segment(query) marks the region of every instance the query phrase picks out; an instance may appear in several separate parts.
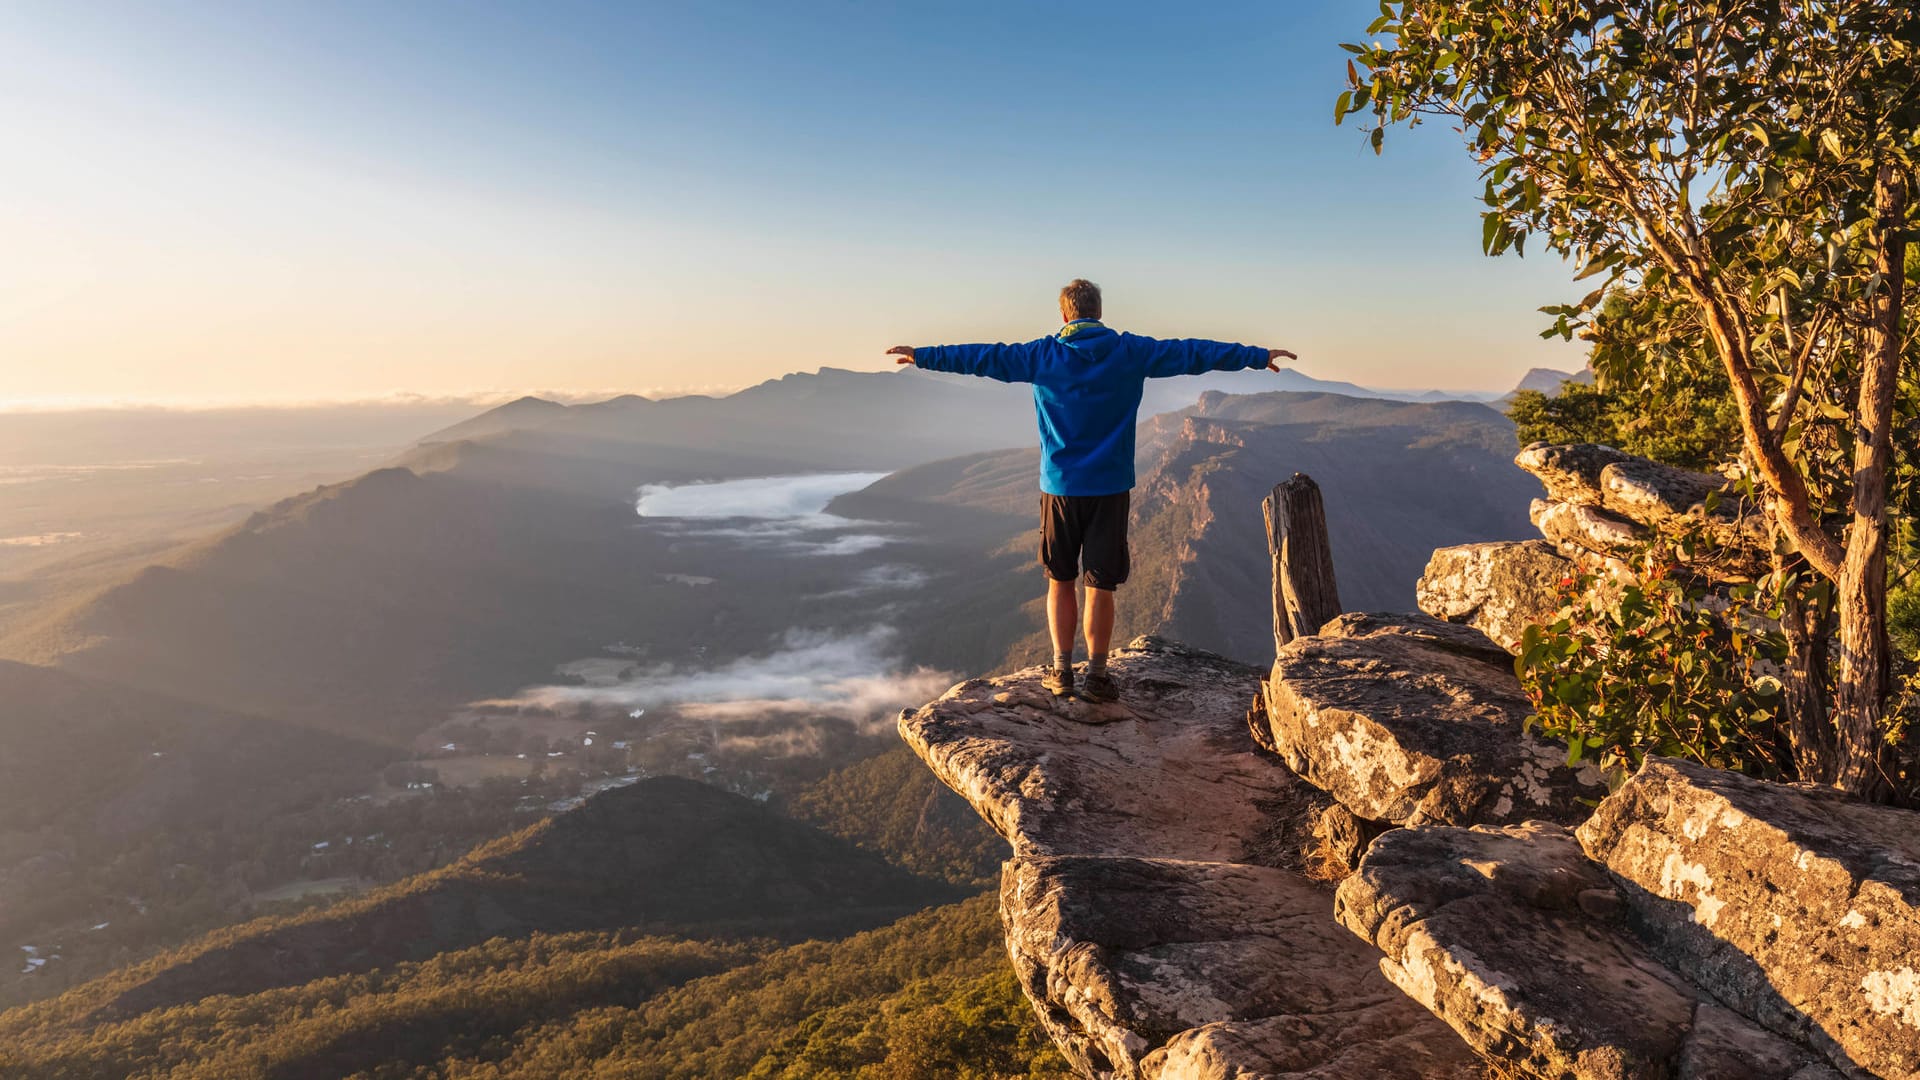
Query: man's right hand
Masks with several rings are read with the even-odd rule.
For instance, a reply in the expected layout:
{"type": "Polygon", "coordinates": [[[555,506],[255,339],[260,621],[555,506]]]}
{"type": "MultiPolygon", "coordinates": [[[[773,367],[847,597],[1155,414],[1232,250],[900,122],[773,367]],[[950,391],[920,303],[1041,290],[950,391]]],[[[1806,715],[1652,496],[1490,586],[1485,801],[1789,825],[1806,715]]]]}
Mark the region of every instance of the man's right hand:
{"type": "Polygon", "coordinates": [[[910,346],[899,345],[889,349],[886,354],[898,356],[897,364],[910,364],[914,362],[914,348],[910,346]]]}
{"type": "Polygon", "coordinates": [[[1297,355],[1290,351],[1281,349],[1269,349],[1269,362],[1265,369],[1277,372],[1281,370],[1277,362],[1281,357],[1290,360],[1297,360],[1297,355]]]}

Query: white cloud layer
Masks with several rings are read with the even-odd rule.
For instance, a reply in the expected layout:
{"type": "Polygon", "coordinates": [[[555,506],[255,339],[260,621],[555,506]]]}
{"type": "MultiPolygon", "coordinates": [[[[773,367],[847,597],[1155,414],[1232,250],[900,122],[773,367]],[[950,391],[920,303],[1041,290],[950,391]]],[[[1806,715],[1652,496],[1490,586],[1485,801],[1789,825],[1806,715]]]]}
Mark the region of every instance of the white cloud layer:
{"type": "Polygon", "coordinates": [[[953,674],[923,667],[901,670],[894,646],[894,630],[883,626],[855,635],[789,630],[778,649],[711,668],[691,669],[669,664],[644,665],[617,658],[593,658],[564,665],[559,673],[579,680],[577,684],[528,687],[511,698],[476,703],[483,706],[536,708],[563,711],[580,708],[637,709],[673,704],[685,716],[719,722],[766,718],[769,714],[801,712],[865,723],[936,696],[955,682],[953,674]]]}

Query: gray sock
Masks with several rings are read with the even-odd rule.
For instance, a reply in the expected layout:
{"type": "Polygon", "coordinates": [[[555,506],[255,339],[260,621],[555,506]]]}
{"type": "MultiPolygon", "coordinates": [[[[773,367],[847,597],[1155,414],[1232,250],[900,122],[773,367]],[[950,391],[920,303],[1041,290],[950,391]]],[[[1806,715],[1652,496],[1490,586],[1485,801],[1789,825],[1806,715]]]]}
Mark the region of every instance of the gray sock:
{"type": "Polygon", "coordinates": [[[1053,659],[1053,668],[1056,670],[1070,670],[1072,666],[1072,654],[1056,652],[1053,659]]]}
{"type": "Polygon", "coordinates": [[[1106,652],[1091,653],[1087,668],[1087,675],[1105,674],[1108,656],[1106,652]]]}

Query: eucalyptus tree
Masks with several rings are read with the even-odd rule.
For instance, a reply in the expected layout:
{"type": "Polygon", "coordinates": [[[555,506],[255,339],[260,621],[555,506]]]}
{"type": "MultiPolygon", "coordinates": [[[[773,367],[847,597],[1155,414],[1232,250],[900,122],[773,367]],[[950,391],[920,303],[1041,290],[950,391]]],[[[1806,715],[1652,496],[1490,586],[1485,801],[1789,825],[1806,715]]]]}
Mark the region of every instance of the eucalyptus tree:
{"type": "Polygon", "coordinates": [[[1745,455],[1766,495],[1778,538],[1835,590],[1831,721],[1791,732],[1804,776],[1868,795],[1883,788],[1882,733],[1890,685],[1886,598],[1889,481],[1897,386],[1903,374],[1908,246],[1920,105],[1920,12],[1887,0],[1407,0],[1384,3],[1365,44],[1355,44],[1336,118],[1365,113],[1376,152],[1388,127],[1439,119],[1455,125],[1484,170],[1484,248],[1495,255],[1537,239],[1604,283],[1576,303],[1547,308],[1558,333],[1593,332],[1610,287],[1668,296],[1689,309],[1699,339],[1725,370],[1745,455]],[[1839,410],[1849,461],[1843,482],[1823,493],[1801,436],[1819,401],[1839,410]]]}

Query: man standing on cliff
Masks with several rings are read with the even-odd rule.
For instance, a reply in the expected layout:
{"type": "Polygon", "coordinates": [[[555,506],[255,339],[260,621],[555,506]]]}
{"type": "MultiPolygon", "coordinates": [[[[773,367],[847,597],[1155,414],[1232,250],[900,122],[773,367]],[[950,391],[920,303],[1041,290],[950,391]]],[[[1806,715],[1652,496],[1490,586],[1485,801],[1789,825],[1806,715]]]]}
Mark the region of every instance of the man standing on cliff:
{"type": "Polygon", "coordinates": [[[1054,657],[1044,685],[1058,697],[1074,694],[1073,650],[1078,616],[1074,583],[1083,566],[1087,595],[1085,626],[1089,660],[1081,696],[1096,703],[1117,700],[1119,690],[1106,668],[1114,617],[1114,590],[1127,580],[1130,568],[1127,531],[1134,476],[1135,432],[1144,379],[1263,367],[1278,371],[1278,358],[1295,359],[1292,352],[1196,339],[1160,340],[1115,331],[1102,324],[1101,290],[1092,282],[1077,279],[1061,289],[1059,304],[1064,326],[1053,335],[1022,344],[986,344],[890,348],[888,353],[924,369],[982,376],[1005,382],[1031,382],[1042,446],[1041,562],[1049,576],[1047,610],[1054,657]]]}

